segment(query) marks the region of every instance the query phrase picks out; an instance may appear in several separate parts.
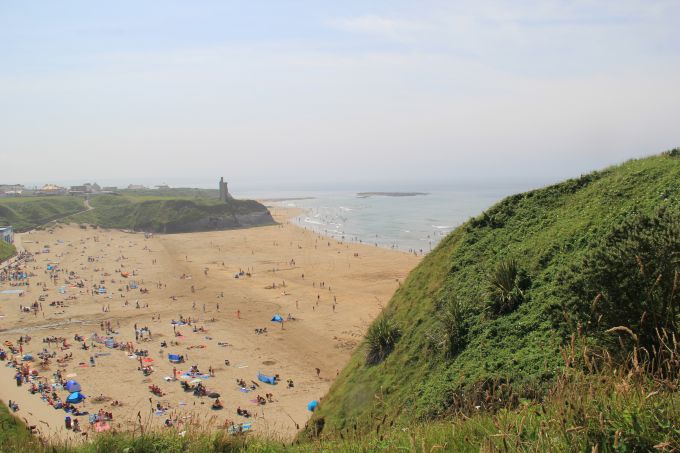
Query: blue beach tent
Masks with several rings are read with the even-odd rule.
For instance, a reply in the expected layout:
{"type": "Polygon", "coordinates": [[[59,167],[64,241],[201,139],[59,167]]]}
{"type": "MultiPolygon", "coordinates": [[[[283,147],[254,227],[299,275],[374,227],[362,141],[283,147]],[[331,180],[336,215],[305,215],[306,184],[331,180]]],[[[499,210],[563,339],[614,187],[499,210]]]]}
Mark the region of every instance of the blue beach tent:
{"type": "Polygon", "coordinates": [[[258,379],[259,381],[273,385],[276,385],[276,377],[274,376],[267,376],[261,373],[258,373],[258,379]]]}
{"type": "Polygon", "coordinates": [[[68,380],[64,387],[67,391],[72,392],[80,392],[81,389],[80,384],[73,380],[68,380]]]}
{"type": "Polygon", "coordinates": [[[85,399],[85,395],[79,392],[73,392],[67,397],[66,402],[73,404],[76,404],[81,402],[85,399]]]}
{"type": "Polygon", "coordinates": [[[281,323],[283,322],[283,318],[278,314],[277,314],[270,320],[273,322],[277,322],[281,323]]]}
{"type": "Polygon", "coordinates": [[[316,409],[318,405],[318,401],[317,400],[313,400],[307,404],[307,407],[308,411],[312,412],[316,409]]]}

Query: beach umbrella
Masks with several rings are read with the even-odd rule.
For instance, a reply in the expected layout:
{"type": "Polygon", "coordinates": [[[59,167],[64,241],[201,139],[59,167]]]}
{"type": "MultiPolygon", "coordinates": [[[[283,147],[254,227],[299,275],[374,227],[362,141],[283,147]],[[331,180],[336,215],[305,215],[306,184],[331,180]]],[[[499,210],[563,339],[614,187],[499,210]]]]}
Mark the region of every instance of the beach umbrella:
{"type": "Polygon", "coordinates": [[[312,412],[316,409],[318,405],[318,401],[314,400],[307,404],[307,409],[312,412]]]}
{"type": "Polygon", "coordinates": [[[219,398],[220,396],[220,394],[215,392],[213,392],[206,395],[210,398],[219,398]]]}

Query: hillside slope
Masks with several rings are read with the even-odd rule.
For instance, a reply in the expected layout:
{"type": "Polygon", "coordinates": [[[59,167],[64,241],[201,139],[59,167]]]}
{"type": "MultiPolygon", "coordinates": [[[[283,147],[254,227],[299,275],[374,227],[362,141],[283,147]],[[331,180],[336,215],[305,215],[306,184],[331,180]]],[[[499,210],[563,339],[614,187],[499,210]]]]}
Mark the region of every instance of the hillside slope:
{"type": "MultiPolygon", "coordinates": [[[[660,212],[664,208],[677,218],[680,207],[680,152],[676,150],[658,156],[636,160],[545,188],[511,196],[453,231],[408,277],[377,322],[369,330],[368,340],[357,350],[320,405],[302,438],[338,433],[376,430],[378,424],[406,424],[509,405],[520,400],[540,398],[564,367],[560,349],[573,330],[591,328],[590,319],[577,316],[581,307],[596,306],[595,293],[579,299],[572,288],[580,275],[587,273],[583,266],[603,243],[603,238],[620,236],[633,229],[627,222],[660,212]],[[366,357],[374,338],[382,338],[383,355],[366,357]]],[[[675,271],[678,276],[678,221],[672,234],[656,235],[671,241],[666,249],[675,260],[675,271]]],[[[636,258],[643,265],[637,254],[628,258],[637,274],[636,258]]],[[[671,307],[679,305],[676,292],[671,297],[671,307]]],[[[596,328],[592,327],[594,345],[599,341],[596,328]]],[[[634,308],[622,315],[639,316],[634,308]]],[[[654,223],[640,220],[645,225],[654,223]]]]}
{"type": "Polygon", "coordinates": [[[106,228],[117,228],[160,233],[172,233],[202,231],[235,228],[273,224],[274,222],[267,208],[255,201],[234,199],[224,202],[214,199],[193,197],[131,196],[102,195],[91,198],[90,203],[93,209],[70,217],[69,221],[94,224],[106,228]]]}
{"type": "Polygon", "coordinates": [[[32,197],[6,198],[0,199],[0,225],[12,225],[17,232],[21,232],[32,229],[47,223],[84,210],[85,208],[83,199],[69,196],[51,196],[47,197],[32,197]]]}

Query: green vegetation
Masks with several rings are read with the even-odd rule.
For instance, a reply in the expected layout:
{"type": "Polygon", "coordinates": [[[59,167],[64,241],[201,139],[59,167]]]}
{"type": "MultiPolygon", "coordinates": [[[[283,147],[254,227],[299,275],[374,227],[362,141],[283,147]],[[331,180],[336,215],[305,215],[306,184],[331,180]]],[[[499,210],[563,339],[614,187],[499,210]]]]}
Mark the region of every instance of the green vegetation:
{"type": "Polygon", "coordinates": [[[469,307],[463,304],[456,297],[451,297],[442,302],[436,313],[437,321],[432,333],[430,335],[431,347],[443,353],[446,358],[451,358],[457,354],[465,345],[466,338],[469,327],[468,323],[469,315],[469,307]]]}
{"type": "MultiPolygon", "coordinates": [[[[160,195],[149,195],[136,192],[122,195],[103,195],[92,197],[89,203],[93,209],[70,217],[69,222],[86,223],[103,227],[167,233],[186,231],[196,231],[226,227],[250,226],[240,216],[257,215],[263,216],[259,223],[273,223],[265,207],[256,201],[246,200],[230,200],[226,203],[206,196],[198,197],[164,197],[160,195]]],[[[255,220],[252,224],[258,224],[255,220]]]]}
{"type": "Polygon", "coordinates": [[[194,199],[198,198],[203,199],[210,199],[219,200],[219,191],[215,189],[185,188],[168,188],[166,189],[123,189],[118,192],[125,196],[133,198],[147,198],[151,199],[166,198],[171,198],[194,199]]]}
{"type": "Polygon", "coordinates": [[[517,262],[513,259],[505,259],[500,262],[489,277],[489,285],[487,293],[488,307],[491,315],[495,317],[508,314],[515,310],[525,299],[525,293],[530,287],[530,279],[525,271],[519,269],[517,262]]]}
{"type": "Polygon", "coordinates": [[[7,243],[1,240],[0,241],[0,262],[9,258],[13,256],[16,252],[14,245],[10,244],[7,243]]]}
{"type": "Polygon", "coordinates": [[[680,307],[680,212],[672,209],[663,209],[652,215],[639,214],[632,216],[595,244],[587,255],[566,277],[565,312],[572,314],[581,325],[584,332],[597,337],[601,343],[609,343],[614,349],[615,336],[608,334],[611,328],[626,332],[622,327],[628,328],[634,342],[620,352],[624,353],[633,346],[642,347],[650,351],[660,347],[656,330],[661,328],[671,336],[678,336],[678,314],[680,307]],[[592,300],[592,304],[583,304],[587,300],[592,300]]]}
{"type": "Polygon", "coordinates": [[[400,329],[393,323],[389,317],[383,316],[370,326],[366,335],[366,341],[369,350],[366,359],[368,364],[376,364],[385,359],[394,348],[400,336],[400,329]]]}
{"type": "Polygon", "coordinates": [[[89,204],[92,209],[88,209],[83,198],[70,196],[58,197],[25,197],[0,199],[0,224],[13,225],[16,231],[24,231],[39,227],[53,221],[70,222],[100,226],[106,228],[115,228],[167,233],[189,231],[196,231],[268,224],[274,223],[265,207],[256,201],[232,199],[225,203],[218,200],[216,190],[196,189],[166,189],[164,190],[123,190],[120,195],[95,195],[90,198],[89,204]]]}
{"type": "Polygon", "coordinates": [[[9,413],[8,407],[4,404],[0,402],[0,452],[15,452],[32,451],[32,447],[38,447],[39,443],[30,433],[25,425],[18,419],[9,413]]]}
{"type": "Polygon", "coordinates": [[[0,225],[12,225],[17,232],[26,231],[41,226],[54,220],[60,219],[86,209],[82,198],[71,197],[67,196],[48,196],[44,197],[34,197],[0,198],[0,225]]]}
{"type": "Polygon", "coordinates": [[[606,347],[621,357],[634,349],[650,358],[660,348],[654,328],[664,327],[668,336],[677,333],[680,253],[677,214],[680,210],[680,160],[676,152],[634,161],[538,190],[511,196],[456,229],[411,273],[383,313],[403,333],[389,355],[375,365],[365,360],[374,347],[371,335],[352,358],[327,395],[300,439],[330,438],[358,429],[358,435],[376,431],[378,424],[402,427],[481,412],[496,423],[494,412],[500,409],[517,411],[522,402],[542,401],[550,396],[565,367],[561,348],[574,332],[581,331],[589,348],[606,347]],[[491,400],[487,395],[498,392],[491,400]]]}

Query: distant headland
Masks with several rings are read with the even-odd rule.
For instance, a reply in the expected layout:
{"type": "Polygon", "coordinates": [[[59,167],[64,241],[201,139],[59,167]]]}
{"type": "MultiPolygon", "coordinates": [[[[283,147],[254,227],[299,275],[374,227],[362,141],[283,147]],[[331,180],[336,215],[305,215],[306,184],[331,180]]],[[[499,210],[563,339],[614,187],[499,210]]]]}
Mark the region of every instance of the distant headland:
{"type": "Polygon", "coordinates": [[[224,178],[219,179],[218,189],[174,188],[164,185],[152,189],[139,185],[130,185],[126,190],[115,187],[100,188],[96,183],[74,186],[69,190],[49,183],[40,190],[28,191],[12,187],[12,193],[0,198],[0,225],[11,225],[14,231],[22,232],[37,228],[53,222],[74,223],[109,228],[158,233],[181,233],[233,229],[276,224],[266,206],[254,200],[235,199],[230,193],[224,178]]]}
{"type": "Polygon", "coordinates": [[[366,198],[375,196],[396,197],[405,197],[420,196],[429,195],[429,193],[419,192],[360,192],[355,195],[359,198],[366,198]]]}

